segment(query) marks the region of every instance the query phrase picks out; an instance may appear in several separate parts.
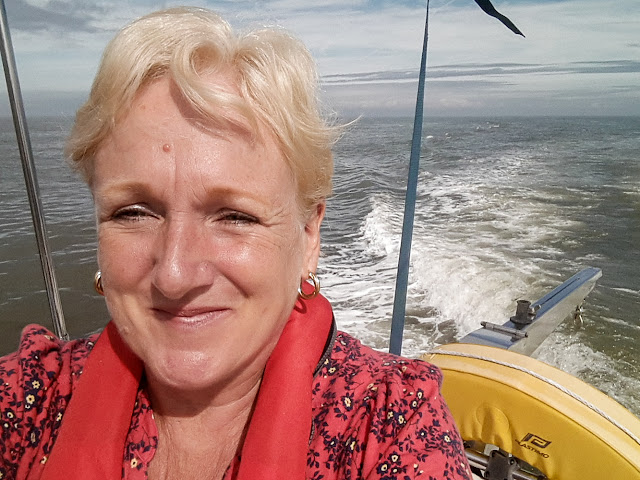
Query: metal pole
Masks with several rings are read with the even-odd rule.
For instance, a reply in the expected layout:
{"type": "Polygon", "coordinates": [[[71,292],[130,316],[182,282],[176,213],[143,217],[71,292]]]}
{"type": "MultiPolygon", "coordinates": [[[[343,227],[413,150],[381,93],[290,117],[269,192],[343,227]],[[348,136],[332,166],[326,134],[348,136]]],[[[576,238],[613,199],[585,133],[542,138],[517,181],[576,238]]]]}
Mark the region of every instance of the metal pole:
{"type": "Polygon", "coordinates": [[[422,133],[427,56],[429,12],[429,0],[427,0],[425,27],[417,96],[415,112],[412,143],[404,213],[403,226],[396,281],[389,350],[392,354],[401,355],[402,342],[405,319],[409,269],[415,211],[422,133]]]}
{"type": "Polygon", "coordinates": [[[66,328],[53,264],[46,235],[46,227],[40,199],[39,190],[24,110],[9,30],[4,0],[0,0],[0,18],[1,52],[10,104],[20,153],[37,243],[55,332],[60,338],[65,340],[69,338],[66,328]]]}

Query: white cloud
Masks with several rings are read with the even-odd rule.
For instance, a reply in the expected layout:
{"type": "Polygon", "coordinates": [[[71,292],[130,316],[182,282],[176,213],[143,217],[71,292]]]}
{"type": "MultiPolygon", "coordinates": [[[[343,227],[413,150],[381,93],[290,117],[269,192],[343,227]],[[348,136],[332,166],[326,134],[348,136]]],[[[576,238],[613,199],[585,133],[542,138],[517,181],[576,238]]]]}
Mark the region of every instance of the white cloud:
{"type": "MultiPolygon", "coordinates": [[[[429,68],[436,79],[439,68],[450,67],[450,82],[428,83],[428,95],[442,95],[442,101],[432,102],[448,108],[483,105],[482,96],[508,95],[512,103],[532,101],[532,105],[551,104],[564,96],[592,97],[600,113],[602,104],[611,101],[611,109],[617,112],[621,97],[626,112],[640,111],[640,74],[632,69],[628,72],[605,72],[601,69],[588,74],[569,67],[576,62],[615,60],[640,61],[640,49],[637,36],[640,13],[636,0],[593,0],[494,2],[497,8],[509,17],[528,36],[524,39],[511,33],[495,19],[485,15],[471,0],[432,0],[429,52],[429,68]],[[523,64],[520,72],[512,71],[498,75],[488,73],[485,64],[523,64]],[[463,70],[476,89],[472,95],[459,88],[459,75],[463,70]],[[534,71],[546,66],[548,71],[534,71]]],[[[416,71],[419,63],[424,23],[424,2],[385,2],[330,0],[303,2],[299,0],[201,1],[195,3],[216,9],[239,28],[266,24],[283,26],[302,38],[316,57],[321,75],[393,71],[416,71]]],[[[19,27],[12,33],[24,90],[56,90],[75,91],[88,88],[103,46],[116,29],[132,19],[155,9],[183,3],[182,1],[107,0],[99,2],[82,1],[83,8],[64,21],[54,22],[46,29],[33,24],[31,29],[23,16],[19,27]]],[[[385,90],[390,97],[375,102],[396,105],[413,102],[412,84],[400,86],[387,80],[386,91],[382,84],[375,87],[378,96],[385,90]]],[[[16,0],[16,5],[47,10],[53,3],[43,0],[16,0]]],[[[352,108],[359,108],[353,98],[338,94],[335,85],[331,89],[334,101],[340,98],[352,108]]],[[[55,5],[72,7],[78,0],[57,0],[55,5]]],[[[361,108],[367,108],[371,100],[362,97],[361,108]]],[[[18,7],[14,6],[14,18],[18,18],[18,7]]],[[[558,102],[568,108],[572,106],[567,102],[558,102]]]]}

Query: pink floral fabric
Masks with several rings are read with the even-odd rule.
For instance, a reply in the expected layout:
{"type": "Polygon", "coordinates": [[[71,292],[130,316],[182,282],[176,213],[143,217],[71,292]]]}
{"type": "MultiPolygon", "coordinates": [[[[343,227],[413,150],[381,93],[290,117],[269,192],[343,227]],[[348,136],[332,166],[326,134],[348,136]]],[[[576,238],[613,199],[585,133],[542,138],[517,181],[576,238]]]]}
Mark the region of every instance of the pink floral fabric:
{"type": "MultiPolygon", "coordinates": [[[[311,425],[306,477],[310,480],[468,480],[472,478],[464,453],[464,448],[451,416],[439,392],[441,373],[436,367],[418,360],[409,360],[372,350],[345,333],[339,332],[318,369],[313,388],[313,421],[311,425]]],[[[41,326],[29,326],[24,330],[19,351],[0,360],[0,480],[30,480],[39,478],[53,447],[65,411],[83,367],[97,337],[63,342],[41,326]]],[[[123,457],[122,479],[142,480],[147,478],[147,469],[157,448],[158,436],[152,410],[143,382],[139,390],[123,457]]],[[[225,480],[233,480],[241,459],[237,456],[225,475],[225,480]]],[[[283,387],[283,395],[296,394],[283,387]]]]}

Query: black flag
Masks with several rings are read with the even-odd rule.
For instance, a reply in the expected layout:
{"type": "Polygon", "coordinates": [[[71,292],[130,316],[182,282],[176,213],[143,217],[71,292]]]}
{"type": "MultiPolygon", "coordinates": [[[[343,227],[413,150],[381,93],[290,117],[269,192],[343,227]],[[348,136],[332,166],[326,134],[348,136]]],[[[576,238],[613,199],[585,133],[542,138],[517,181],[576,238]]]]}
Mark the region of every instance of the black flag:
{"type": "Polygon", "coordinates": [[[475,0],[476,2],[485,13],[498,19],[513,32],[524,37],[524,34],[505,16],[499,13],[494,7],[489,0],[475,0]]]}

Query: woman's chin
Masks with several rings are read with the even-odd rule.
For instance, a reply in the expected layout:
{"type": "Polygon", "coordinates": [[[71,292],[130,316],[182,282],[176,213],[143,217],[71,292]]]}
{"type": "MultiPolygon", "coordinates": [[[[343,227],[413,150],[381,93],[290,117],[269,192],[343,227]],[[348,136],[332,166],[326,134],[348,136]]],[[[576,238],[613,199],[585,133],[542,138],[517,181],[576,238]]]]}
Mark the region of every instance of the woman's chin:
{"type": "Polygon", "coordinates": [[[186,351],[174,351],[170,350],[165,352],[156,351],[145,360],[145,370],[150,381],[155,382],[166,388],[181,390],[188,390],[199,389],[211,382],[212,373],[213,367],[217,362],[204,353],[192,350],[186,351]]]}
{"type": "Polygon", "coordinates": [[[145,369],[149,386],[157,393],[172,395],[183,393],[197,396],[198,391],[209,396],[222,392],[241,376],[244,372],[235,372],[234,367],[226,356],[221,356],[222,352],[208,352],[193,350],[170,350],[162,352],[158,351],[151,355],[145,363],[145,369]]]}

